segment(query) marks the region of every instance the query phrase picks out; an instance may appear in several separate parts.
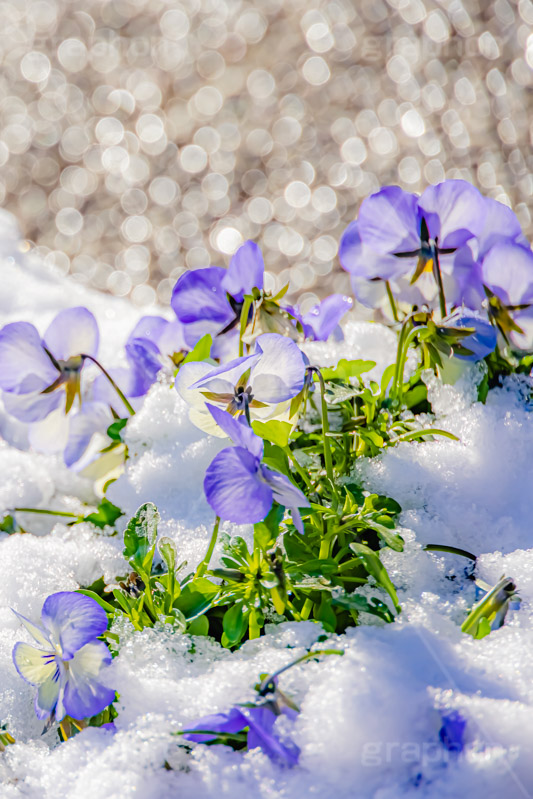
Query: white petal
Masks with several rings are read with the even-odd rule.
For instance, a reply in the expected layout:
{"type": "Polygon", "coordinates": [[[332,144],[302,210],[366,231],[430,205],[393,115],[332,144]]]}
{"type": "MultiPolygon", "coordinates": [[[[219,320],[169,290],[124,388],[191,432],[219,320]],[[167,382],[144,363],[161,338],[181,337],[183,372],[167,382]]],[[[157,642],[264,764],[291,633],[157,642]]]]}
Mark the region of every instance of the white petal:
{"type": "Polygon", "coordinates": [[[18,642],[13,651],[13,659],[18,672],[26,681],[34,685],[41,685],[53,677],[57,669],[57,665],[55,652],[48,650],[41,650],[22,642],[18,642]]]}

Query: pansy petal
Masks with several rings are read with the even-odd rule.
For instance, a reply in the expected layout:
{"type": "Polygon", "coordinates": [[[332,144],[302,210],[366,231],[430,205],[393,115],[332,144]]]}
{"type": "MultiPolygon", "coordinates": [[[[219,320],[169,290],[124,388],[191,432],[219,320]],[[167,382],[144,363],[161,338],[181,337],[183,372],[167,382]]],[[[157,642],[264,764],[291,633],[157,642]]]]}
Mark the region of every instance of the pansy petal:
{"type": "Polygon", "coordinates": [[[256,352],[260,352],[261,356],[252,370],[251,378],[249,382],[255,399],[261,402],[278,403],[295,397],[303,387],[305,376],[305,365],[302,353],[294,341],[286,337],[276,334],[262,334],[256,341],[256,352]]]}
{"type": "Polygon", "coordinates": [[[98,352],[99,336],[98,326],[94,316],[86,307],[74,307],[59,312],[48,328],[43,338],[43,343],[57,360],[67,360],[72,357],[86,354],[96,357],[98,352]]]}
{"type": "Polygon", "coordinates": [[[229,393],[233,394],[235,388],[243,374],[257,365],[261,357],[261,353],[256,353],[252,355],[243,356],[236,358],[229,362],[213,369],[203,377],[190,386],[191,389],[198,389],[218,393],[229,393]]]}
{"type": "Polygon", "coordinates": [[[161,358],[161,354],[157,344],[147,339],[138,338],[134,339],[130,339],[125,346],[127,359],[131,366],[132,375],[129,396],[135,397],[144,395],[155,381],[159,372],[163,366],[161,358]]]}
{"type": "Polygon", "coordinates": [[[205,409],[205,399],[198,388],[190,388],[213,371],[214,363],[205,361],[194,361],[192,362],[184,363],[180,368],[176,377],[175,384],[175,388],[184,401],[190,406],[201,410],[205,409]]]}
{"type": "Polygon", "coordinates": [[[533,253],[530,249],[511,242],[497,244],[491,248],[483,260],[482,269],[482,276],[484,284],[506,304],[515,305],[533,302],[533,253]]]}
{"type": "Polygon", "coordinates": [[[247,241],[234,253],[222,282],[222,287],[238,302],[242,302],[244,294],[250,294],[253,288],[263,289],[264,263],[261,251],[257,244],[252,241],[247,241]]]}
{"type": "Polygon", "coordinates": [[[203,742],[210,741],[216,738],[217,734],[224,733],[234,734],[239,732],[249,724],[248,719],[244,717],[241,711],[236,708],[232,708],[229,712],[213,714],[204,717],[199,720],[183,734],[183,738],[190,741],[197,742],[203,742]],[[207,734],[195,733],[194,730],[201,730],[212,731],[212,735],[207,734]]]}
{"type": "Polygon", "coordinates": [[[300,533],[304,533],[303,524],[298,509],[301,507],[309,507],[309,501],[300,489],[299,489],[285,476],[273,470],[262,464],[260,468],[262,476],[272,490],[273,494],[273,499],[285,507],[290,509],[293,516],[293,520],[296,527],[300,533]]]}
{"type": "Polygon", "coordinates": [[[225,448],[217,454],[206,471],[204,485],[205,494],[208,502],[218,516],[225,520],[240,524],[258,522],[265,518],[272,505],[272,491],[268,485],[260,479],[258,469],[260,461],[243,447],[225,448]]]}
{"type": "Polygon", "coordinates": [[[18,612],[12,609],[12,611],[22,623],[26,629],[38,644],[45,649],[49,648],[53,648],[50,641],[48,633],[45,629],[36,624],[18,612]]]}
{"type": "Polygon", "coordinates": [[[159,339],[163,334],[165,329],[170,323],[162,317],[152,315],[148,315],[141,318],[135,325],[128,338],[128,342],[138,338],[145,338],[157,344],[159,339]]]}
{"type": "Polygon", "coordinates": [[[456,248],[464,245],[467,241],[482,232],[485,222],[486,208],[484,199],[478,190],[471,184],[462,180],[447,180],[437,185],[430,186],[425,190],[420,199],[419,205],[427,224],[431,238],[438,238],[439,248],[456,248]]]}
{"type": "Polygon", "coordinates": [[[64,450],[64,462],[69,467],[76,463],[81,457],[89,445],[94,434],[98,432],[104,433],[112,422],[113,418],[108,406],[102,403],[93,402],[84,404],[78,413],[71,417],[68,433],[68,440],[64,450]]]}
{"type": "Polygon", "coordinates": [[[76,652],[69,664],[68,678],[65,690],[64,703],[66,712],[73,718],[82,719],[98,714],[115,700],[115,691],[103,685],[99,680],[101,670],[111,662],[111,656],[106,644],[100,641],[94,641],[86,644],[76,652]]]}
{"type": "Polygon", "coordinates": [[[36,422],[43,420],[56,409],[62,406],[64,413],[65,401],[65,395],[62,389],[47,394],[35,393],[21,394],[3,393],[3,401],[6,411],[20,421],[29,423],[36,422]]]}
{"type": "Polygon", "coordinates": [[[520,223],[513,211],[507,206],[492,198],[485,197],[484,201],[486,213],[484,228],[478,236],[479,255],[484,256],[493,245],[506,239],[511,239],[517,242],[528,246],[522,231],[520,223]]]}
{"type": "Polygon", "coordinates": [[[339,259],[342,267],[351,274],[353,278],[368,281],[372,281],[377,278],[388,280],[397,275],[403,274],[411,270],[411,263],[406,263],[409,259],[398,258],[393,255],[378,252],[363,244],[360,236],[358,222],[354,220],[346,229],[341,238],[339,248],[339,259]]]}
{"type": "Polygon", "coordinates": [[[28,431],[28,439],[31,446],[35,451],[45,454],[51,454],[62,452],[67,445],[69,433],[70,418],[65,415],[63,407],[55,409],[44,419],[30,425],[28,431]]]}
{"type": "Polygon", "coordinates": [[[248,720],[249,727],[248,738],[248,750],[259,747],[271,760],[279,765],[291,767],[297,764],[300,752],[299,748],[293,742],[284,743],[277,738],[273,731],[276,715],[266,706],[243,708],[243,714],[248,720]]]}
{"type": "Polygon", "coordinates": [[[316,305],[306,314],[302,317],[302,322],[306,336],[317,341],[326,341],[337,327],[341,319],[351,308],[353,304],[353,300],[345,295],[337,294],[333,294],[326,298],[316,305]]]}
{"type": "Polygon", "coordinates": [[[27,682],[33,685],[41,685],[53,676],[56,670],[56,659],[55,652],[49,650],[41,650],[22,642],[18,642],[13,649],[13,661],[19,675],[27,682]]]}
{"type": "Polygon", "coordinates": [[[25,322],[16,322],[4,326],[0,331],[0,388],[7,392],[22,393],[30,391],[39,391],[50,385],[58,376],[58,372],[42,347],[40,335],[37,330],[32,324],[25,322]],[[27,381],[32,378],[31,384],[27,381]]]}
{"type": "Polygon", "coordinates": [[[358,217],[358,230],[362,242],[376,252],[381,254],[410,251],[420,247],[419,234],[419,221],[417,205],[418,199],[416,195],[407,192],[396,186],[389,186],[363,200],[358,217]]]}
{"type": "Polygon", "coordinates": [[[495,329],[491,323],[485,318],[473,312],[467,310],[459,309],[445,320],[446,326],[458,328],[474,328],[474,333],[460,340],[459,344],[465,348],[471,351],[472,355],[464,355],[454,351],[454,357],[467,361],[476,362],[482,359],[494,351],[497,341],[497,334],[495,329]]]}
{"type": "Polygon", "coordinates": [[[171,305],[179,321],[187,325],[200,321],[208,321],[215,322],[220,328],[224,327],[233,319],[235,315],[227,299],[226,292],[221,283],[226,274],[226,270],[220,267],[208,267],[210,268],[191,270],[181,275],[174,288],[171,300],[171,305]]]}
{"type": "MultiPolygon", "coordinates": [[[[54,660],[55,672],[46,681],[39,685],[34,705],[36,714],[39,719],[47,719],[57,706],[63,693],[64,685],[64,669],[61,664],[54,660]]],[[[57,721],[61,721],[64,716],[61,702],[61,710],[56,715],[57,721]]]]}
{"type": "Polygon", "coordinates": [[[237,418],[222,409],[207,403],[207,408],[213,418],[217,424],[222,430],[232,441],[236,445],[248,450],[257,458],[261,459],[263,454],[263,442],[261,438],[254,433],[245,420],[243,416],[237,418]]]}
{"type": "Polygon", "coordinates": [[[160,335],[156,342],[160,351],[163,356],[169,356],[181,351],[186,351],[191,348],[186,338],[186,326],[177,320],[167,323],[166,327],[162,330],[160,335]]]}
{"type": "Polygon", "coordinates": [[[58,592],[48,597],[45,601],[41,614],[43,625],[61,646],[63,659],[67,659],[86,644],[92,641],[104,632],[107,628],[107,616],[102,607],[92,598],[73,592],[58,592]]]}

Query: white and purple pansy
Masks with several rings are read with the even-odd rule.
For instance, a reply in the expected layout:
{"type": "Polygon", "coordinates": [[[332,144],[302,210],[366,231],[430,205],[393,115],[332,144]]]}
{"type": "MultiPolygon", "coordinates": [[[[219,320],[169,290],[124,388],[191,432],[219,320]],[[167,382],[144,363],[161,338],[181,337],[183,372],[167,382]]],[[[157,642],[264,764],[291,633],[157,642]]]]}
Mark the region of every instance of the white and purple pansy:
{"type": "Polygon", "coordinates": [[[13,651],[13,661],[18,672],[24,680],[37,688],[35,711],[38,718],[61,721],[66,715],[81,720],[98,714],[113,702],[116,693],[101,681],[101,672],[111,661],[111,655],[105,643],[96,639],[107,629],[107,617],[105,611],[92,598],[73,592],[59,592],[48,597],[44,602],[41,615],[41,624],[36,624],[14,611],[38,646],[22,642],[16,644],[13,651]]]}

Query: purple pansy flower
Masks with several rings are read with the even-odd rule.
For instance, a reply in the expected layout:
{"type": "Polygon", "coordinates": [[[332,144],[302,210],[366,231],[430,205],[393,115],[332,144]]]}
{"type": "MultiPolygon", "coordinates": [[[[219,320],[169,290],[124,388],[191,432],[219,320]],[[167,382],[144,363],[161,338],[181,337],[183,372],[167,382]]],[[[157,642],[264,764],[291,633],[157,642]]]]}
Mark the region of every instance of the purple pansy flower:
{"type": "Polygon", "coordinates": [[[301,325],[306,338],[315,341],[327,341],[331,334],[339,330],[339,323],[342,318],[353,306],[352,298],[339,294],[332,294],[310,309],[307,313],[302,315],[297,307],[287,309],[291,314],[301,325]]]}
{"type": "Polygon", "coordinates": [[[306,497],[286,476],[271,469],[261,462],[263,454],[263,441],[244,422],[237,419],[230,414],[214,406],[208,405],[208,409],[217,424],[236,446],[224,449],[216,455],[206,471],[204,482],[204,490],[208,502],[218,516],[222,519],[239,524],[259,522],[265,518],[270,510],[274,501],[285,507],[290,509],[294,523],[299,532],[303,533],[303,524],[298,508],[307,507],[309,503],[306,497]]]}
{"type": "Polygon", "coordinates": [[[20,642],[15,645],[13,652],[14,664],[21,677],[38,688],[35,703],[35,711],[38,718],[61,721],[66,715],[79,720],[98,714],[114,700],[115,692],[100,682],[101,669],[112,661],[106,643],[96,640],[107,628],[107,617],[105,611],[92,598],[73,592],[59,592],[48,597],[44,603],[41,615],[41,625],[36,624],[14,611],[38,645],[38,647],[20,642]]]}
{"type": "Polygon", "coordinates": [[[257,700],[257,704],[239,705],[232,707],[228,712],[218,713],[203,717],[182,736],[187,740],[200,743],[215,741],[219,735],[233,735],[247,729],[247,750],[259,748],[274,762],[279,765],[291,767],[297,764],[300,752],[299,748],[290,740],[283,742],[275,735],[274,728],[277,716],[284,714],[292,720],[296,718],[298,710],[277,688],[277,678],[271,680],[271,690],[267,699],[262,693],[257,700]]]}
{"type": "MultiPolygon", "coordinates": [[[[460,285],[461,301],[469,307],[479,309],[486,300],[485,286],[503,300],[502,289],[516,281],[516,272],[520,271],[520,266],[513,268],[515,258],[519,262],[524,260],[523,250],[529,251],[529,244],[523,235],[519,221],[511,209],[492,198],[484,198],[486,213],[484,226],[479,235],[457,251],[454,256],[454,272],[460,285]],[[488,257],[492,249],[497,245],[506,247],[504,251],[497,251],[492,256],[488,257]],[[487,257],[487,266],[484,269],[484,262],[487,257]],[[521,249],[512,250],[515,246],[521,249]]],[[[530,267],[526,271],[526,289],[531,281],[530,267]]],[[[518,291],[518,297],[523,293],[518,291]]],[[[512,294],[517,294],[515,289],[512,294]]]]}
{"type": "Polygon", "coordinates": [[[289,401],[299,393],[304,385],[306,365],[303,354],[292,340],[278,334],[263,334],[256,339],[254,354],[240,357],[220,366],[205,362],[194,362],[186,364],[179,371],[175,385],[179,394],[191,407],[190,417],[194,424],[211,433],[220,435],[206,411],[206,402],[218,404],[235,415],[243,414],[250,418],[271,418],[288,411],[289,401]]]}
{"type": "Polygon", "coordinates": [[[476,362],[484,358],[495,350],[497,341],[497,334],[495,329],[486,318],[475,312],[465,309],[458,309],[442,322],[443,327],[460,328],[474,328],[475,332],[460,340],[459,345],[464,348],[470,350],[471,354],[464,354],[454,351],[454,357],[458,358],[465,361],[476,362]]]}
{"type": "Polygon", "coordinates": [[[400,298],[413,302],[431,301],[436,293],[440,270],[446,294],[452,305],[458,302],[458,291],[453,274],[453,253],[482,231],[485,223],[486,209],[482,195],[470,184],[461,180],[447,180],[440,184],[428,187],[420,197],[393,186],[385,187],[362,202],[357,222],[350,225],[342,237],[339,253],[342,266],[354,276],[357,285],[361,278],[398,282],[406,290],[400,298]],[[423,280],[419,285],[417,299],[412,287],[403,286],[402,279],[413,283],[429,271],[435,279],[429,283],[423,280]]]}
{"type": "Polygon", "coordinates": [[[185,273],[178,279],[172,294],[171,305],[178,319],[183,325],[185,339],[189,347],[193,347],[203,335],[209,334],[214,337],[232,328],[238,321],[244,296],[251,293],[253,288],[263,289],[264,264],[260,249],[253,241],[246,241],[234,254],[227,269],[220,267],[211,267],[193,270],[185,273]]]}
{"type": "Polygon", "coordinates": [[[81,458],[87,449],[94,435],[99,433],[104,434],[113,420],[109,406],[102,402],[87,401],[66,416],[61,409],[54,410],[44,420],[28,425],[28,441],[33,449],[44,454],[63,453],[63,460],[68,467],[74,466],[81,458]]]}
{"type": "Polygon", "coordinates": [[[95,357],[98,349],[99,335],[96,321],[92,313],[85,308],[79,307],[61,311],[51,323],[42,340],[35,326],[27,322],[10,323],[0,330],[0,387],[3,391],[4,404],[7,411],[21,421],[34,422],[42,420],[64,403],[65,413],[69,412],[77,395],[81,400],[80,387],[80,376],[86,356],[95,357]]]}
{"type": "MultiPolygon", "coordinates": [[[[130,334],[125,345],[125,350],[128,366],[108,370],[113,379],[129,400],[134,400],[145,395],[156,380],[160,371],[166,364],[171,365],[171,358],[174,353],[190,350],[185,340],[183,325],[177,320],[171,321],[155,316],[145,316],[140,319],[130,334]]],[[[116,393],[105,376],[99,375],[93,383],[93,399],[115,406],[117,399],[116,393]]]]}

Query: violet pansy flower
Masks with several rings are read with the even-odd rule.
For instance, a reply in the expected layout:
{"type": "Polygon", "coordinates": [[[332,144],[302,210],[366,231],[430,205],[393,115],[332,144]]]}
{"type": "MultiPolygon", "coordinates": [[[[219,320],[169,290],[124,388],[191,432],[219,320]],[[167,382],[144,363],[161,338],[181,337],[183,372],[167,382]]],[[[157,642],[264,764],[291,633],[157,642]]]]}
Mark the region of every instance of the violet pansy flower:
{"type": "Polygon", "coordinates": [[[303,533],[303,524],[298,508],[307,507],[309,503],[306,497],[286,476],[271,469],[261,462],[263,455],[263,442],[246,424],[220,408],[208,405],[208,409],[220,429],[233,441],[236,446],[226,448],[217,454],[207,469],[204,480],[204,490],[208,502],[218,516],[222,519],[239,524],[259,522],[265,518],[270,510],[274,501],[290,510],[295,525],[299,532],[303,533]]]}
{"type": "MultiPolygon", "coordinates": [[[[420,288],[421,298],[431,301],[435,295],[441,278],[445,285],[446,295],[451,304],[458,304],[457,288],[453,276],[453,253],[482,231],[485,223],[486,209],[482,195],[471,184],[461,180],[447,180],[440,184],[428,187],[420,197],[393,186],[385,187],[362,202],[357,222],[349,227],[343,236],[339,251],[342,266],[357,279],[377,279],[388,281],[406,279],[412,284],[428,272],[433,278],[430,284],[422,282],[420,288]]],[[[414,300],[414,293],[406,291],[406,299],[414,300]]]]}
{"type": "Polygon", "coordinates": [[[184,733],[183,738],[193,742],[204,743],[216,740],[217,736],[221,734],[235,734],[248,729],[247,742],[248,751],[258,747],[274,762],[282,766],[292,767],[297,764],[300,752],[297,746],[291,742],[283,742],[275,735],[274,726],[277,716],[267,704],[255,706],[240,706],[231,708],[228,712],[209,715],[201,719],[189,730],[184,733]]]}
{"type": "Polygon", "coordinates": [[[339,323],[342,318],[353,306],[353,300],[349,297],[339,294],[332,294],[310,309],[307,313],[302,315],[297,308],[292,308],[288,309],[291,314],[301,325],[306,338],[315,341],[327,341],[331,334],[339,331],[339,323]]]}
{"type": "Polygon", "coordinates": [[[3,392],[4,405],[8,412],[23,422],[35,422],[44,419],[53,411],[63,405],[65,413],[69,412],[77,395],[81,401],[80,378],[86,356],[96,357],[99,340],[97,323],[92,313],[85,308],[79,307],[61,311],[51,323],[42,340],[35,326],[27,322],[10,323],[0,330],[0,388],[3,392]]]}
{"type": "Polygon", "coordinates": [[[254,288],[261,290],[263,286],[264,266],[262,255],[258,246],[253,241],[246,241],[234,254],[227,269],[220,267],[210,267],[186,272],[178,279],[172,294],[171,305],[178,319],[182,323],[186,342],[191,349],[203,335],[209,334],[214,337],[231,329],[237,324],[240,316],[244,295],[251,293],[254,288]]]}
{"type": "Polygon", "coordinates": [[[249,418],[273,418],[287,412],[290,401],[303,389],[306,367],[304,357],[295,342],[281,335],[272,333],[259,336],[256,340],[254,354],[240,357],[218,367],[206,362],[185,363],[178,373],[175,386],[179,394],[191,407],[190,417],[194,424],[207,432],[220,435],[207,412],[206,403],[216,404],[235,415],[243,414],[249,418]]]}
{"type": "Polygon", "coordinates": [[[474,332],[460,340],[458,350],[453,352],[454,357],[465,361],[476,362],[484,358],[495,350],[497,342],[497,334],[495,329],[488,320],[480,314],[466,309],[458,309],[444,320],[441,326],[453,328],[473,328],[474,332]],[[469,350],[468,354],[460,351],[464,349],[469,350]]]}
{"type": "Polygon", "coordinates": [[[111,656],[105,643],[96,639],[107,629],[107,617],[105,611],[92,598],[73,592],[59,592],[48,597],[43,605],[40,625],[34,623],[15,612],[38,646],[20,642],[14,646],[13,658],[16,669],[24,680],[37,688],[35,711],[38,718],[61,721],[66,715],[79,720],[98,714],[114,701],[115,692],[101,682],[101,670],[111,662],[111,656]]]}

